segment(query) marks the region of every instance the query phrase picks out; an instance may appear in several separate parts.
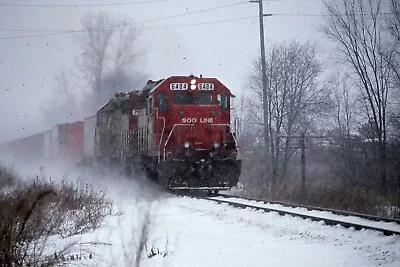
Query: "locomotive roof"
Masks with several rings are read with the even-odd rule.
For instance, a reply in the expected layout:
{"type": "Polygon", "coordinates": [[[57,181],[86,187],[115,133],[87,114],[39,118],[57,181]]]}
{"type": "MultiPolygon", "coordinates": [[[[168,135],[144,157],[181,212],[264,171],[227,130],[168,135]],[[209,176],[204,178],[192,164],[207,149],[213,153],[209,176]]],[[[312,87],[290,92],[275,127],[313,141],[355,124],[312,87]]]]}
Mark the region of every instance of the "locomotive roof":
{"type": "Polygon", "coordinates": [[[148,95],[156,90],[158,86],[159,85],[164,81],[168,79],[181,78],[192,78],[197,79],[201,78],[214,79],[218,82],[222,84],[228,91],[229,92],[231,97],[234,98],[237,96],[233,95],[229,88],[228,88],[216,78],[214,77],[203,77],[201,74],[199,78],[198,76],[190,75],[188,76],[170,76],[164,79],[163,79],[156,81],[149,80],[147,83],[147,85],[142,89],[143,93],[142,92],[142,97],[147,98],[148,95]]]}
{"type": "MultiPolygon", "coordinates": [[[[143,92],[147,95],[145,96],[147,99],[148,94],[154,92],[158,86],[159,85],[164,81],[168,79],[181,78],[195,78],[193,79],[203,78],[202,75],[199,77],[192,75],[188,75],[190,76],[170,76],[164,79],[163,79],[156,81],[149,80],[147,83],[147,85],[143,88],[143,92]]],[[[219,80],[213,77],[206,77],[209,79],[216,79],[218,82],[219,80]]]]}
{"type": "Polygon", "coordinates": [[[166,79],[161,79],[157,81],[149,80],[148,80],[146,85],[143,88],[140,93],[143,98],[147,98],[147,97],[149,94],[151,92],[160,84],[166,79]]]}
{"type": "Polygon", "coordinates": [[[118,97],[114,97],[112,98],[101,106],[99,110],[99,111],[104,109],[105,107],[110,106],[119,106],[124,102],[129,100],[129,96],[127,95],[123,95],[125,96],[118,97]]]}
{"type": "MultiPolygon", "coordinates": [[[[179,78],[200,78],[193,75],[188,75],[190,76],[170,76],[164,79],[156,80],[148,80],[145,86],[141,89],[133,91],[127,93],[122,96],[115,97],[111,99],[103,105],[100,109],[100,110],[104,108],[108,104],[119,104],[118,102],[122,101],[127,100],[130,94],[135,94],[139,95],[142,99],[146,99],[149,95],[150,93],[154,92],[159,85],[164,81],[168,79],[179,78]]],[[[231,97],[236,97],[232,94],[231,92],[231,97]]],[[[199,77],[202,78],[202,76],[199,77]]],[[[212,78],[215,79],[217,78],[212,78]]]]}

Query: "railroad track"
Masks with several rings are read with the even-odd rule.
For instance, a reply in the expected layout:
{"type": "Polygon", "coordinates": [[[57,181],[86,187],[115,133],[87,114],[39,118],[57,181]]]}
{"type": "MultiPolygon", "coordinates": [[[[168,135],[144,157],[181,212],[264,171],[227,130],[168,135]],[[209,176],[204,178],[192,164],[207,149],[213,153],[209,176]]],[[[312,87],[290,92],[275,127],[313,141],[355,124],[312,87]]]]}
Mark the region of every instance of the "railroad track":
{"type": "Polygon", "coordinates": [[[238,196],[221,193],[217,195],[226,198],[236,198],[266,203],[282,205],[282,206],[296,208],[304,208],[308,210],[310,210],[330,212],[334,214],[346,216],[353,216],[362,218],[373,221],[380,222],[396,223],[400,225],[400,219],[394,219],[370,215],[359,213],[345,211],[319,207],[292,203],[279,201],[263,200],[252,198],[242,197],[238,197],[238,196]]]}
{"type": "Polygon", "coordinates": [[[309,219],[313,221],[322,221],[327,225],[333,226],[338,225],[348,228],[353,228],[357,230],[367,229],[382,232],[385,236],[396,235],[400,235],[400,220],[384,218],[362,214],[315,207],[275,201],[265,201],[257,199],[245,198],[224,194],[218,194],[218,197],[203,197],[195,196],[195,198],[204,199],[222,204],[223,203],[239,208],[250,208],[267,212],[276,212],[281,215],[290,215],[296,217],[300,217],[304,219],[309,219]],[[315,211],[322,212],[329,212],[333,216],[321,216],[310,214],[315,211]],[[358,223],[349,221],[349,216],[356,218],[358,220],[363,220],[363,222],[358,223]],[[377,224],[382,222],[386,223],[385,227],[375,226],[372,224],[377,224]],[[308,210],[306,211],[297,211],[292,208],[303,208],[308,210]],[[259,203],[243,203],[243,200],[248,201],[256,201],[259,203]],[[283,208],[278,206],[277,204],[284,206],[283,208]],[[260,202],[265,203],[260,205],[260,202]]]}

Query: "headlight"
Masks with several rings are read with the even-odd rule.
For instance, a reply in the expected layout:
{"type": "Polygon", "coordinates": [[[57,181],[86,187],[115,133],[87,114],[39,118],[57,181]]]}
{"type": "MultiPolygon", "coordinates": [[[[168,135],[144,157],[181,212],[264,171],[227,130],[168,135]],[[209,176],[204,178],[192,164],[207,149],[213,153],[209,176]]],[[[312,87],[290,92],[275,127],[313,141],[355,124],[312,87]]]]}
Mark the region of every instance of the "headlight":
{"type": "Polygon", "coordinates": [[[190,87],[191,90],[195,90],[196,89],[196,85],[194,84],[193,83],[190,87]]]}
{"type": "Polygon", "coordinates": [[[184,146],[185,148],[189,148],[190,147],[190,143],[186,141],[185,143],[184,141],[184,146]]]}
{"type": "Polygon", "coordinates": [[[213,146],[216,150],[218,148],[220,144],[218,142],[214,142],[213,145],[213,146]]]}

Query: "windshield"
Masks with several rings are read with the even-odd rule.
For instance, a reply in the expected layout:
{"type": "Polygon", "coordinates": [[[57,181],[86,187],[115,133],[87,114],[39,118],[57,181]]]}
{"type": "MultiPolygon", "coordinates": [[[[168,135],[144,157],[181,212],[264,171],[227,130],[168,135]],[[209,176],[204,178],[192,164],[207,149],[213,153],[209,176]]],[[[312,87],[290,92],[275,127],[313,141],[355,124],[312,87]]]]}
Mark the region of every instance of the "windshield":
{"type": "Polygon", "coordinates": [[[208,105],[212,104],[212,94],[209,92],[196,92],[192,94],[191,93],[181,92],[175,92],[172,97],[172,101],[174,105],[208,105]]]}

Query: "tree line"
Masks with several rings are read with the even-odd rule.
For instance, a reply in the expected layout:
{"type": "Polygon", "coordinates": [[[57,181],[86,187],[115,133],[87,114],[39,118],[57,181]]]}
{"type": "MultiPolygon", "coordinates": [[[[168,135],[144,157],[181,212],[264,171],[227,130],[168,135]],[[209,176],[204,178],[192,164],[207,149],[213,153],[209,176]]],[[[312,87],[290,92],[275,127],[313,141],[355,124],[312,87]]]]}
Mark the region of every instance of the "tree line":
{"type": "Polygon", "coordinates": [[[299,162],[299,137],[304,136],[308,144],[307,155],[307,166],[309,171],[318,169],[319,177],[309,182],[309,188],[351,188],[367,192],[374,191],[376,195],[390,195],[397,199],[400,193],[400,69],[400,3],[395,0],[386,1],[374,0],[342,0],[326,2],[322,32],[336,47],[336,62],[323,62],[319,59],[318,44],[311,41],[304,43],[294,40],[272,45],[266,57],[267,87],[266,93],[262,90],[262,73],[260,60],[256,60],[245,84],[246,99],[243,110],[246,123],[241,138],[242,152],[244,160],[243,185],[247,191],[255,191],[262,195],[274,197],[295,192],[300,179],[299,162]],[[316,145],[315,136],[331,136],[330,145],[316,145]],[[327,73],[326,66],[335,64],[339,67],[336,73],[327,73]],[[267,110],[267,132],[263,127],[263,108],[267,110]],[[263,103],[264,92],[266,94],[267,104],[263,103]],[[268,140],[267,144],[262,140],[268,140]]]}
{"type": "Polygon", "coordinates": [[[126,92],[138,88],[145,82],[147,76],[142,70],[141,66],[144,53],[138,46],[138,40],[140,33],[135,27],[131,26],[132,20],[126,17],[114,17],[107,13],[87,13],[81,20],[81,30],[72,37],[79,52],[74,59],[74,65],[69,68],[65,66],[60,69],[54,78],[54,84],[50,101],[43,106],[42,113],[49,126],[73,120],[79,120],[86,116],[92,115],[117,92],[126,92]]]}

